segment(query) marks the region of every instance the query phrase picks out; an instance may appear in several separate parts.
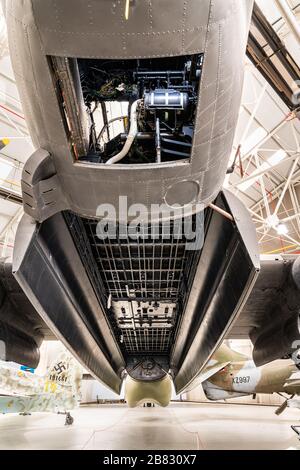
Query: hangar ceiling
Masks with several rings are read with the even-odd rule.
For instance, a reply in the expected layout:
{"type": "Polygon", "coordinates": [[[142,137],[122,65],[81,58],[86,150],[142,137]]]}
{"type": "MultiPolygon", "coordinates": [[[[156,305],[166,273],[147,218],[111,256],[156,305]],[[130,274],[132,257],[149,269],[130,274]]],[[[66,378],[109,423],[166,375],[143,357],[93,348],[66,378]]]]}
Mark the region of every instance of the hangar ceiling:
{"type": "MultiPolygon", "coordinates": [[[[300,123],[298,118],[280,98],[251,62],[247,58],[243,98],[232,156],[233,161],[240,144],[242,165],[237,165],[234,173],[227,177],[226,185],[240,197],[249,209],[256,225],[261,254],[270,254],[283,252],[288,253],[294,253],[299,251],[300,231],[299,189],[300,123]]],[[[296,64],[300,65],[300,55],[299,40],[291,30],[290,25],[282,18],[274,0],[258,0],[257,4],[271,24],[293,58],[296,64]]],[[[290,10],[299,25],[300,17],[300,3],[296,1],[289,1],[290,10]]]]}
{"type": "MultiPolygon", "coordinates": [[[[225,185],[242,199],[250,211],[256,226],[261,254],[300,253],[300,122],[295,113],[291,111],[249,59],[245,57],[245,81],[243,97],[231,160],[231,165],[238,154],[234,171],[226,177],[225,185]]],[[[0,15],[0,256],[11,256],[17,223],[22,214],[20,183],[21,174],[24,163],[33,151],[33,146],[28,133],[13,75],[7,47],[4,17],[0,15]]],[[[300,48],[295,29],[282,15],[277,6],[279,0],[257,0],[257,4],[285,45],[287,50],[297,64],[300,64],[300,48]]],[[[300,28],[300,3],[296,0],[288,0],[289,9],[293,18],[297,20],[300,28]]]]}

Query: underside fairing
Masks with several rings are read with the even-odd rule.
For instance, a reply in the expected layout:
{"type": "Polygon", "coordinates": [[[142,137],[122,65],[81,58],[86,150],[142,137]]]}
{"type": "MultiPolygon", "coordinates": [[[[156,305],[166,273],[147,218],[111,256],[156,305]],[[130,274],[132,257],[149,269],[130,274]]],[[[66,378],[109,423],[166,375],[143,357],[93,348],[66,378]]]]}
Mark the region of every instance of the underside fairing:
{"type": "Polygon", "coordinates": [[[125,379],[125,395],[126,401],[129,407],[134,407],[139,406],[143,404],[152,403],[164,407],[168,406],[170,402],[172,393],[172,382],[170,377],[167,373],[162,379],[156,381],[152,381],[144,382],[133,379],[129,376],[125,379]]]}
{"type": "Polygon", "coordinates": [[[83,266],[62,214],[57,214],[42,224],[35,224],[28,215],[24,215],[18,229],[13,261],[13,271],[19,283],[31,302],[53,332],[94,375],[117,393],[121,392],[121,375],[125,365],[123,358],[113,338],[107,321],[94,291],[87,273],[83,266]]]}

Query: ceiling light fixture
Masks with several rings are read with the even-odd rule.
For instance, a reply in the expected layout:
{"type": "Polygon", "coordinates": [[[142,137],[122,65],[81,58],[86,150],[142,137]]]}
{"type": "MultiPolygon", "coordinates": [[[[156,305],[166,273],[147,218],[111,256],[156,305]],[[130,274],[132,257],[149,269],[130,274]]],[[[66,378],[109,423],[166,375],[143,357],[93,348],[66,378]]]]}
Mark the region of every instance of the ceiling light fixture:
{"type": "Polygon", "coordinates": [[[276,230],[279,235],[284,235],[288,234],[288,229],[286,225],[281,223],[277,225],[276,230]]]}

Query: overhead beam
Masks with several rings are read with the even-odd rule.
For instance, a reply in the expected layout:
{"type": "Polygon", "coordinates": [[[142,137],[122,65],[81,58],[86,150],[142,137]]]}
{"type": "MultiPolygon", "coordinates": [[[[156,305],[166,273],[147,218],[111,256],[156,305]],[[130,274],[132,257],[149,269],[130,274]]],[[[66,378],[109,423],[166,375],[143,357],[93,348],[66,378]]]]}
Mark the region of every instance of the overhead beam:
{"type": "Polygon", "coordinates": [[[286,1],[287,0],[275,0],[275,2],[279,10],[287,25],[289,26],[297,41],[300,42],[300,27],[296,18],[294,14],[289,6],[286,1]]]}
{"type": "Polygon", "coordinates": [[[0,186],[0,198],[6,200],[7,200],[16,204],[21,205],[23,204],[23,200],[21,195],[10,189],[2,186],[0,186]]]}
{"type": "Polygon", "coordinates": [[[290,170],[289,174],[282,191],[280,196],[277,202],[276,207],[274,211],[273,215],[277,215],[277,214],[282,203],[287,190],[290,184],[295,171],[297,167],[299,160],[299,156],[294,162],[291,169],[290,170]]]}
{"type": "MultiPolygon", "coordinates": [[[[252,19],[248,41],[247,50],[247,55],[255,66],[289,108],[291,110],[299,109],[299,103],[294,98],[294,83],[300,80],[300,70],[298,65],[290,54],[281,40],[258,6],[254,4],[252,19]],[[281,73],[275,61],[279,61],[284,70],[281,73]],[[265,47],[266,43],[271,52],[268,54],[265,47]]],[[[283,0],[276,0],[276,3],[283,3],[283,0]]],[[[297,23],[295,16],[293,22],[297,23]]],[[[296,24],[294,33],[296,33],[296,24]]],[[[297,25],[297,31],[300,27],[297,25]]],[[[292,12],[289,14],[294,16],[292,12]]]]}

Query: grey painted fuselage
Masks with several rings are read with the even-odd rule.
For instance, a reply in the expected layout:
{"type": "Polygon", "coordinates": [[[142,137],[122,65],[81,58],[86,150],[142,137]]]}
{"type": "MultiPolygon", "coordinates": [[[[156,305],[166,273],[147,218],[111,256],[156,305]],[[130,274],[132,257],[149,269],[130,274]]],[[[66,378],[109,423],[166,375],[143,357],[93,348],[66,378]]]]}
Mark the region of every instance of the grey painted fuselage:
{"type": "MultiPolygon", "coordinates": [[[[36,151],[25,165],[22,182],[25,215],[19,226],[14,255],[13,270],[18,281],[38,312],[52,330],[96,377],[118,392],[122,381],[122,372],[133,360],[133,367],[155,357],[158,364],[171,367],[177,391],[183,390],[197,375],[219,343],[247,298],[259,269],[258,250],[253,225],[243,205],[229,192],[220,193],[230,157],[242,93],[245,52],[253,0],[175,0],[131,1],[128,20],[124,14],[125,2],[69,0],[6,0],[5,6],[12,62],[25,116],[36,151]],[[202,56],[197,86],[193,81],[197,95],[188,97],[194,108],[192,142],[179,142],[183,148],[190,148],[189,158],[178,158],[180,152],[171,150],[176,157],[160,161],[160,147],[156,140],[157,161],[148,163],[96,163],[86,155],[91,132],[86,114],[80,62],[101,60],[102,67],[144,62],[157,64],[160,59],[168,66],[172,59],[186,57],[185,70],[192,68],[194,58],[202,56]],[[204,246],[191,254],[181,250],[179,241],[161,242],[158,256],[151,239],[146,248],[142,243],[120,242],[100,246],[90,228],[98,221],[97,210],[99,204],[110,204],[116,208],[117,222],[122,221],[118,209],[120,196],[127,196],[127,205],[142,204],[147,211],[153,204],[186,207],[189,215],[194,215],[214,201],[233,216],[226,219],[222,214],[206,209],[204,246]],[[240,267],[240,278],[234,290],[232,278],[240,267]],[[136,244],[139,251],[133,255],[136,244]]],[[[179,121],[189,108],[183,109],[183,100],[188,94],[180,93],[178,85],[176,90],[149,89],[134,105],[146,108],[139,115],[138,124],[143,131],[143,112],[153,115],[154,97],[147,109],[145,96],[162,94],[169,107],[165,115],[158,106],[158,116],[169,119],[170,110],[169,96],[180,97],[182,102],[175,113],[179,121]]],[[[112,94],[123,93],[125,80],[112,90],[112,94]]],[[[107,79],[101,93],[111,88],[113,81],[107,79]]],[[[155,128],[148,125],[148,130],[159,133],[159,118],[155,128]]],[[[159,223],[159,213],[154,211],[154,221],[159,223]]],[[[178,73],[172,69],[167,76],[178,73]]],[[[181,132],[172,132],[176,138],[181,132]]]]}

